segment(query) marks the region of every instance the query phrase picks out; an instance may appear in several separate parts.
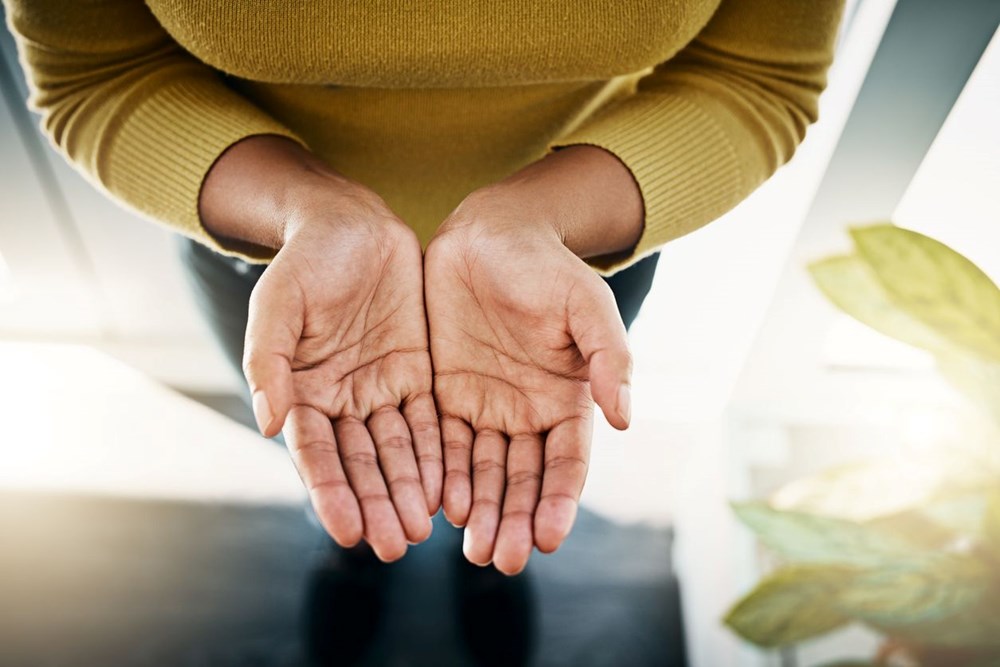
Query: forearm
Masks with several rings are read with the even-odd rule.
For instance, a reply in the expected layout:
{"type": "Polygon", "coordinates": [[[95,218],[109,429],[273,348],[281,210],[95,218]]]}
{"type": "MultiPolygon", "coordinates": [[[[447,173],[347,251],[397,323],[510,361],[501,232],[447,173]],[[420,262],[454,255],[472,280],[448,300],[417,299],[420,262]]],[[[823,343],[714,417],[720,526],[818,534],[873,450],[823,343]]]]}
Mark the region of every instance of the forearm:
{"type": "Polygon", "coordinates": [[[644,213],[642,194],[628,168],[612,153],[596,146],[574,145],[553,152],[496,184],[497,187],[514,186],[521,197],[534,203],[540,210],[540,215],[555,227],[567,247],[582,259],[627,251],[634,247],[642,234],[644,213]]]}
{"type": "MultiPolygon", "coordinates": [[[[293,141],[278,135],[259,135],[246,138],[227,149],[208,172],[198,200],[203,226],[225,246],[239,251],[249,246],[279,250],[287,237],[289,224],[306,206],[315,206],[315,194],[322,191],[334,196],[363,188],[293,141]]],[[[642,233],[643,205],[641,194],[627,167],[611,153],[595,146],[581,145],[559,149],[491,187],[495,190],[513,191],[522,202],[531,202],[542,220],[551,224],[566,246],[578,256],[584,258],[626,251],[633,247],[642,233]]]]}
{"type": "Polygon", "coordinates": [[[212,167],[206,178],[199,196],[199,210],[203,226],[225,246],[238,251],[247,246],[277,250],[283,246],[289,231],[289,225],[304,208],[314,202],[318,193],[337,193],[360,187],[291,139],[275,135],[257,135],[242,140],[227,149],[212,167]]]}
{"type": "MultiPolygon", "coordinates": [[[[247,138],[265,135],[282,135],[304,143],[295,133],[225,84],[216,70],[195,58],[171,37],[144,1],[134,0],[105,0],[67,3],[56,0],[4,0],[8,20],[29,87],[29,107],[40,114],[40,127],[65,160],[122,205],[216,249],[225,250],[199,220],[199,194],[212,165],[229,148],[247,138]]],[[[258,249],[249,259],[268,260],[274,250],[242,241],[244,246],[258,249]]]]}
{"type": "Polygon", "coordinates": [[[658,65],[638,82],[635,94],[600,107],[582,123],[549,143],[549,149],[582,144],[600,146],[622,160],[640,184],[645,207],[643,232],[633,250],[616,256],[589,259],[588,263],[604,275],[612,275],[666,244],[716,219],[740,203],[792,155],[804,137],[807,126],[818,118],[818,101],[834,51],[844,0],[722,0],[708,24],[682,51],[658,65]]]}

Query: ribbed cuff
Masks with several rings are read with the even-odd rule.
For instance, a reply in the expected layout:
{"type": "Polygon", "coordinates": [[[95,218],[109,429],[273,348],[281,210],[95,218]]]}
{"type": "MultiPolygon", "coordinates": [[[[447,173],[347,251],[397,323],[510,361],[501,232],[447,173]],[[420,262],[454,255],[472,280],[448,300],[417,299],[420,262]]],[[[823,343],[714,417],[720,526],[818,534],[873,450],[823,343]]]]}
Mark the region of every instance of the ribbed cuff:
{"type": "Polygon", "coordinates": [[[601,275],[609,276],[653,253],[667,242],[702,226],[729,210],[745,191],[738,155],[722,128],[695,102],[682,95],[647,95],[641,93],[599,111],[577,128],[549,143],[550,150],[575,144],[591,144],[612,152],[630,169],[639,186],[645,206],[644,230],[636,246],[631,252],[585,260],[601,275]]]}
{"type": "Polygon", "coordinates": [[[94,165],[101,181],[114,198],[147,217],[204,244],[221,253],[256,263],[265,262],[273,258],[274,252],[268,249],[250,250],[244,245],[238,249],[227,247],[205,229],[200,218],[198,204],[201,187],[213,164],[228,147],[249,136],[267,134],[285,136],[308,148],[300,137],[210,76],[202,75],[164,81],[149,86],[149,92],[117,131],[111,133],[114,142],[108,149],[100,152],[102,164],[94,165]]]}

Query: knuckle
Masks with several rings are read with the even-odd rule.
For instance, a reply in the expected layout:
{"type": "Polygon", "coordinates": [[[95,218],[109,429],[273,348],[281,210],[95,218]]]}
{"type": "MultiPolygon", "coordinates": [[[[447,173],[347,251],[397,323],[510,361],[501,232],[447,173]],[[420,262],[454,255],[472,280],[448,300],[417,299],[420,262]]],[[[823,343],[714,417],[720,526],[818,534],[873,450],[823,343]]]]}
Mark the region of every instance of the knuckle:
{"type": "Polygon", "coordinates": [[[491,460],[485,460],[483,461],[478,461],[473,464],[472,469],[474,474],[480,474],[492,472],[504,472],[504,466],[498,462],[491,460]]]}
{"type": "Polygon", "coordinates": [[[613,290],[608,283],[595,272],[591,272],[588,276],[588,280],[590,287],[589,296],[596,301],[613,304],[618,304],[613,290]]]}
{"type": "Polygon", "coordinates": [[[257,363],[257,355],[253,346],[248,344],[245,348],[241,363],[242,370],[245,376],[249,379],[255,372],[257,363]]]}
{"type": "Polygon", "coordinates": [[[553,470],[570,467],[578,467],[586,470],[588,464],[586,460],[578,456],[573,456],[564,455],[560,456],[555,456],[551,458],[546,462],[546,466],[549,470],[553,470]]]}
{"type": "Polygon", "coordinates": [[[623,364],[631,375],[631,371],[632,372],[634,364],[634,356],[629,348],[627,344],[625,344],[620,352],[623,364]]]}
{"type": "Polygon", "coordinates": [[[420,486],[420,481],[418,477],[410,475],[404,475],[389,480],[388,485],[391,490],[398,486],[408,487],[420,486]]]}
{"type": "Polygon", "coordinates": [[[262,279],[258,281],[252,290],[248,302],[248,307],[250,312],[254,312],[260,307],[260,303],[263,297],[263,294],[266,289],[267,281],[262,279]]]}
{"type": "Polygon", "coordinates": [[[445,476],[445,480],[447,481],[454,480],[457,476],[458,480],[456,481],[468,481],[472,479],[468,471],[459,469],[451,469],[446,471],[445,476]]]}
{"type": "Polygon", "coordinates": [[[567,500],[577,505],[579,499],[578,495],[574,495],[563,491],[550,491],[541,493],[540,501],[548,500],[552,501],[567,500]]]}
{"type": "Polygon", "coordinates": [[[411,448],[411,442],[409,438],[404,436],[391,436],[376,442],[380,450],[402,450],[411,448]]]}
{"type": "Polygon", "coordinates": [[[416,459],[419,464],[441,465],[443,464],[443,460],[441,456],[437,454],[424,453],[416,455],[416,459]]]}
{"type": "Polygon", "coordinates": [[[481,510],[494,510],[499,511],[500,507],[500,501],[493,498],[481,498],[483,497],[474,499],[472,505],[473,509],[478,507],[481,510]]]}
{"type": "Polygon", "coordinates": [[[511,474],[507,477],[507,486],[517,486],[527,484],[539,484],[541,480],[541,476],[539,473],[532,471],[523,471],[511,474]]]}
{"type": "Polygon", "coordinates": [[[305,454],[324,455],[336,455],[338,451],[335,445],[330,440],[315,439],[300,443],[291,440],[290,447],[301,455],[305,454]]]}
{"type": "Polygon", "coordinates": [[[346,479],[334,478],[329,479],[315,480],[310,482],[307,486],[309,493],[317,493],[325,491],[334,491],[342,489],[350,489],[350,486],[346,479]]]}
{"type": "Polygon", "coordinates": [[[464,441],[456,440],[446,440],[443,444],[444,451],[447,453],[463,453],[471,451],[471,444],[464,441]]]}
{"type": "Polygon", "coordinates": [[[439,433],[439,424],[435,421],[421,421],[419,422],[411,423],[410,426],[411,433],[415,436],[426,435],[433,435],[439,433]]]}
{"type": "Polygon", "coordinates": [[[344,464],[369,468],[378,468],[378,463],[375,455],[369,452],[356,452],[350,454],[344,455],[343,460],[344,464]]]}

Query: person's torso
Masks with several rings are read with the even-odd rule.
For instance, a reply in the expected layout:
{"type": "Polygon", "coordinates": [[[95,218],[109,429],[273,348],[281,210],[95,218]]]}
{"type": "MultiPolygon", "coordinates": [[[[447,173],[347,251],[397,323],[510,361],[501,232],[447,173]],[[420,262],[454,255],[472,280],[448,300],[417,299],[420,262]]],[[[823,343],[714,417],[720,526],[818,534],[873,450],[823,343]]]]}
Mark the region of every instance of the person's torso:
{"type": "Polygon", "coordinates": [[[389,88],[513,86],[540,83],[603,80],[641,70],[670,58],[697,34],[718,6],[718,0],[312,0],[233,2],[210,0],[147,0],[148,6],[174,39],[198,58],[222,71],[243,78],[274,83],[300,83],[389,88]]]}
{"type": "Polygon", "coordinates": [[[470,190],[500,178],[544,154],[546,143],[566,132],[603,105],[634,92],[637,80],[692,41],[714,12],[720,0],[314,0],[219,2],[212,0],[147,0],[148,6],[170,35],[193,56],[227,75],[227,82],[301,135],[315,151],[338,168],[379,191],[425,240],[444,216],[470,190]]]}

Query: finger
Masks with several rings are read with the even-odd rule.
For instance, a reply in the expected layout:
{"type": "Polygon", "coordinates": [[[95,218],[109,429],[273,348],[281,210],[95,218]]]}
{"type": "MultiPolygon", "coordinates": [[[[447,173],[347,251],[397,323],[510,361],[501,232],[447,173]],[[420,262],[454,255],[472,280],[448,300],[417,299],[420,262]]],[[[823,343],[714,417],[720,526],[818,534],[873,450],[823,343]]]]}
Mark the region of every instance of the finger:
{"type": "Polygon", "coordinates": [[[464,535],[463,552],[469,561],[478,565],[487,565],[491,561],[499,522],[505,482],[506,438],[496,431],[482,431],[476,434],[472,455],[472,505],[464,535]]]}
{"type": "Polygon", "coordinates": [[[592,432],[592,412],[586,416],[559,422],[548,434],[545,442],[544,467],[540,499],[534,520],[534,544],[544,553],[549,553],[557,549],[569,533],[576,517],[579,498],[586,478],[592,432]]]}
{"type": "Polygon", "coordinates": [[[416,395],[403,405],[403,415],[409,427],[429,515],[433,516],[439,509],[442,499],[443,469],[441,435],[436,407],[432,396],[429,392],[416,395]]]}
{"type": "Polygon", "coordinates": [[[284,431],[286,443],[293,461],[309,493],[309,498],[322,525],[338,544],[344,547],[353,547],[363,538],[363,524],[361,512],[355,493],[350,486],[342,466],[332,425],[327,417],[315,409],[298,405],[290,410],[284,431]]]}
{"type": "Polygon", "coordinates": [[[572,291],[567,304],[567,314],[570,333],[588,365],[591,392],[595,401],[601,408],[607,420],[613,427],[622,430],[628,427],[631,416],[631,386],[632,358],[629,350],[626,330],[620,316],[613,293],[606,283],[593,273],[588,280],[578,283],[579,288],[572,291]]]}
{"type": "Polygon", "coordinates": [[[494,566],[505,574],[512,575],[521,572],[526,565],[534,545],[533,532],[533,521],[541,487],[544,445],[541,435],[529,434],[512,437],[507,451],[506,472],[506,484],[501,519],[493,555],[494,566]]]}
{"type": "Polygon", "coordinates": [[[458,527],[465,526],[468,520],[472,501],[472,485],[471,474],[473,433],[470,427],[462,420],[451,417],[444,417],[441,421],[441,427],[445,472],[443,487],[443,503],[445,516],[449,522],[458,527]]]}
{"type": "Polygon", "coordinates": [[[374,442],[384,479],[407,539],[411,543],[421,542],[429,537],[431,530],[431,519],[426,510],[426,502],[414,453],[409,427],[397,408],[385,407],[377,410],[368,418],[367,427],[374,442]]]}
{"type": "Polygon", "coordinates": [[[259,430],[265,437],[273,437],[279,433],[293,401],[292,374],[291,363],[302,332],[304,308],[300,289],[283,289],[280,274],[270,274],[266,270],[251,294],[245,339],[243,369],[251,392],[253,409],[259,430]]]}
{"type": "Polygon", "coordinates": [[[346,475],[360,503],[364,524],[365,537],[379,558],[384,561],[393,561],[403,557],[407,547],[403,529],[391,500],[379,466],[374,445],[365,424],[353,417],[344,417],[334,421],[334,429],[346,475]]]}

